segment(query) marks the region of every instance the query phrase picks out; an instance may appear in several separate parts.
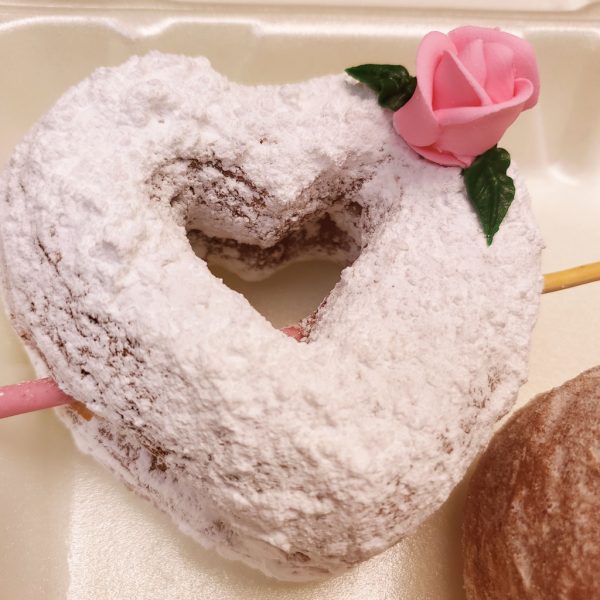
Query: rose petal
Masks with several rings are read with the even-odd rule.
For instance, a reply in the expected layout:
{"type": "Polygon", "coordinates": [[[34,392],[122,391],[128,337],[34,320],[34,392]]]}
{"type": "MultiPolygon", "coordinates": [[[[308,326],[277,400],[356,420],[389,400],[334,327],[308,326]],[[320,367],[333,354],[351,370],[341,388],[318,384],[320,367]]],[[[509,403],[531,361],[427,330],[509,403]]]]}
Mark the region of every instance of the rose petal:
{"type": "Polygon", "coordinates": [[[456,53],[456,48],[449,38],[445,35],[437,31],[433,31],[424,36],[417,50],[416,71],[419,87],[423,96],[424,101],[431,107],[432,106],[433,84],[435,73],[441,59],[445,52],[456,53]]]}
{"type": "Polygon", "coordinates": [[[466,123],[482,116],[516,106],[522,106],[527,103],[534,90],[531,81],[524,79],[517,79],[515,82],[515,93],[513,97],[505,102],[476,107],[462,107],[446,109],[441,109],[435,113],[440,127],[466,123]]]}
{"type": "Polygon", "coordinates": [[[477,81],[484,88],[487,75],[487,68],[483,48],[484,44],[481,39],[474,39],[458,52],[458,59],[477,81]]]}
{"type": "Polygon", "coordinates": [[[424,98],[420,86],[416,90],[411,99],[402,107],[394,113],[393,118],[394,127],[397,133],[410,145],[423,146],[427,146],[435,142],[439,135],[440,129],[437,121],[430,106],[424,98]]]}
{"type": "Polygon", "coordinates": [[[432,103],[432,108],[436,111],[440,109],[464,106],[480,106],[490,103],[490,98],[483,88],[460,62],[455,54],[446,51],[440,61],[434,76],[432,103]]]}
{"type": "Polygon", "coordinates": [[[458,156],[450,152],[446,152],[438,150],[435,145],[425,147],[419,147],[411,146],[412,149],[420,155],[432,162],[445,166],[455,166],[463,168],[469,167],[475,158],[471,156],[458,156]]]}
{"type": "Polygon", "coordinates": [[[435,142],[439,133],[439,128],[432,107],[433,76],[441,58],[446,50],[455,51],[454,46],[447,36],[434,30],[428,34],[422,39],[417,52],[417,66],[416,70],[418,83],[417,88],[411,99],[402,107],[394,113],[393,121],[396,132],[410,145],[421,146],[427,146],[435,142]]]}
{"type": "Polygon", "coordinates": [[[531,108],[536,104],[539,96],[539,72],[533,48],[528,41],[498,29],[470,26],[466,26],[452,30],[448,35],[457,49],[458,55],[473,39],[481,39],[485,43],[499,43],[507,46],[514,51],[515,79],[527,79],[532,83],[533,91],[524,108],[531,108]]]}
{"type": "Polygon", "coordinates": [[[477,156],[497,144],[508,127],[512,124],[522,111],[534,91],[532,83],[528,80],[519,79],[515,83],[515,96],[509,101],[499,104],[480,107],[467,107],[443,110],[436,113],[439,119],[441,131],[436,146],[442,151],[451,151],[457,154],[477,156]]]}
{"type": "Polygon", "coordinates": [[[485,83],[485,88],[493,102],[498,103],[505,102],[513,97],[515,89],[515,78],[514,53],[511,48],[503,44],[492,42],[484,44],[484,52],[488,70],[488,76],[485,83]]]}

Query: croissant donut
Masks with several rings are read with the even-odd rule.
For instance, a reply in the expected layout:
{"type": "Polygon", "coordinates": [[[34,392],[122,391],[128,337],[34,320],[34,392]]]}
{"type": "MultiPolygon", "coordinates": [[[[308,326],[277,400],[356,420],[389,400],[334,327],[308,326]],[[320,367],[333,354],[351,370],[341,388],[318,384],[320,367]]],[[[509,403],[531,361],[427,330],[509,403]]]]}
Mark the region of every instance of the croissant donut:
{"type": "Polygon", "coordinates": [[[293,85],[248,87],[232,83],[214,71],[207,60],[154,53],[113,68],[103,68],[69,91],[31,131],[13,155],[0,187],[0,228],[3,283],[12,322],[34,356],[40,376],[49,376],[96,416],[88,420],[68,408],[59,411],[81,449],[99,460],[139,493],[172,516],[181,529],[209,547],[281,579],[306,580],[337,573],[391,546],[438,508],[491,435],[494,422],[509,410],[526,375],[529,340],[539,304],[541,240],[530,211],[529,198],[515,170],[517,196],[492,247],[487,247],[476,216],[466,199],[459,169],[428,165],[393,133],[390,113],[376,106],[371,95],[340,74],[293,85]],[[315,315],[303,324],[300,342],[275,329],[240,296],[211,274],[206,261],[226,266],[243,277],[259,279],[290,262],[312,257],[341,261],[349,266],[315,315]]]}

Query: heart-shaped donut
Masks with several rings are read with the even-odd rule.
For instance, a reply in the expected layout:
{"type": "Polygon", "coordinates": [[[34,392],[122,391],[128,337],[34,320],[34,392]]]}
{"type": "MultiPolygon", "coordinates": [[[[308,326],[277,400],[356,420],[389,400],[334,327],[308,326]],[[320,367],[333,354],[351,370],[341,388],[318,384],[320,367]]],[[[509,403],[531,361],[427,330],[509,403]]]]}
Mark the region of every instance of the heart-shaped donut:
{"type": "Polygon", "coordinates": [[[248,87],[232,83],[213,71],[206,59],[153,54],[98,72],[69,91],[26,137],[11,159],[0,188],[1,271],[10,317],[38,364],[40,374],[50,374],[66,392],[84,403],[95,415],[88,421],[68,408],[60,411],[81,449],[93,455],[205,545],[283,579],[310,579],[338,572],[392,545],[440,506],[492,432],[495,421],[509,410],[526,375],[529,340],[539,304],[541,239],[531,216],[528,196],[516,174],[517,196],[492,246],[487,247],[476,216],[465,195],[459,169],[431,165],[409,150],[391,128],[391,114],[378,107],[370,95],[341,74],[292,85],[248,87]],[[341,280],[306,326],[307,340],[299,343],[275,329],[240,296],[212,275],[202,257],[222,264],[246,277],[258,278],[291,261],[317,256],[346,261],[341,280]]]}

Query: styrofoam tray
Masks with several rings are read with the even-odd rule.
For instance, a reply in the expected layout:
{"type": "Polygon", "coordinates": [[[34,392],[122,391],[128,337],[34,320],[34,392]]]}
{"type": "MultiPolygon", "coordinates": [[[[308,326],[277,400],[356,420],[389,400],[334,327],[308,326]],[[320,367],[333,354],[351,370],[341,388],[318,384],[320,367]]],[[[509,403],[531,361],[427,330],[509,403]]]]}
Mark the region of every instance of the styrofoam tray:
{"type": "MultiPolygon", "coordinates": [[[[489,13],[390,9],[238,6],[190,6],[179,2],[153,2],[153,9],[127,8],[124,3],[85,2],[81,6],[42,8],[42,2],[0,4],[0,165],[4,164],[17,141],[66,89],[99,66],[118,64],[130,55],[151,49],[209,56],[215,66],[229,77],[246,83],[296,81],[364,62],[398,62],[414,69],[415,49],[423,34],[432,29],[446,30],[465,23],[496,25],[527,37],[538,51],[543,85],[540,106],[521,117],[503,141],[525,173],[534,199],[534,208],[547,244],[543,268],[548,271],[600,259],[600,121],[596,115],[600,100],[600,7],[567,1],[553,5],[569,12],[489,13]]],[[[166,517],[132,494],[91,460],[76,452],[69,435],[49,412],[0,421],[0,599],[64,599],[337,600],[458,600],[463,599],[459,540],[464,486],[459,486],[445,506],[407,540],[341,577],[317,584],[299,585],[277,583],[236,563],[227,562],[202,549],[177,531],[166,517]]],[[[600,284],[594,284],[544,297],[532,345],[530,380],[521,392],[520,402],[600,362],[600,284]]],[[[314,266],[297,266],[262,285],[246,286],[243,292],[278,325],[308,313],[335,283],[336,267],[314,266]]],[[[20,345],[4,319],[0,317],[0,386],[33,376],[20,345]]]]}

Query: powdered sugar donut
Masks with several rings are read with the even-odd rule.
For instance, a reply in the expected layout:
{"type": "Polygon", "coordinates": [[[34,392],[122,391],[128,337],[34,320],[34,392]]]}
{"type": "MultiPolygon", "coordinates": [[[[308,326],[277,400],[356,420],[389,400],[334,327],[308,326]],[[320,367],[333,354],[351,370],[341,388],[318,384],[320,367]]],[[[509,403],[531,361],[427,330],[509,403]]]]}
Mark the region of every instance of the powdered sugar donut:
{"type": "Polygon", "coordinates": [[[465,195],[459,169],[434,166],[417,157],[393,132],[390,113],[378,108],[370,94],[339,75],[291,85],[247,87],[232,83],[213,71],[206,59],[152,54],[110,69],[101,69],[69,91],[27,136],[13,155],[0,188],[0,229],[3,284],[12,322],[39,364],[40,374],[50,374],[66,392],[84,403],[96,415],[88,421],[66,408],[60,412],[80,447],[106,465],[134,489],[171,515],[181,528],[204,544],[282,579],[304,580],[336,573],[388,547],[417,526],[442,503],[491,434],[494,422],[510,408],[526,375],[529,336],[536,317],[541,287],[539,234],[531,215],[528,196],[515,172],[518,195],[490,248],[465,195]],[[204,259],[223,264],[247,278],[262,278],[289,261],[318,256],[347,262],[340,281],[307,326],[306,344],[285,336],[210,273],[204,259]]]}

